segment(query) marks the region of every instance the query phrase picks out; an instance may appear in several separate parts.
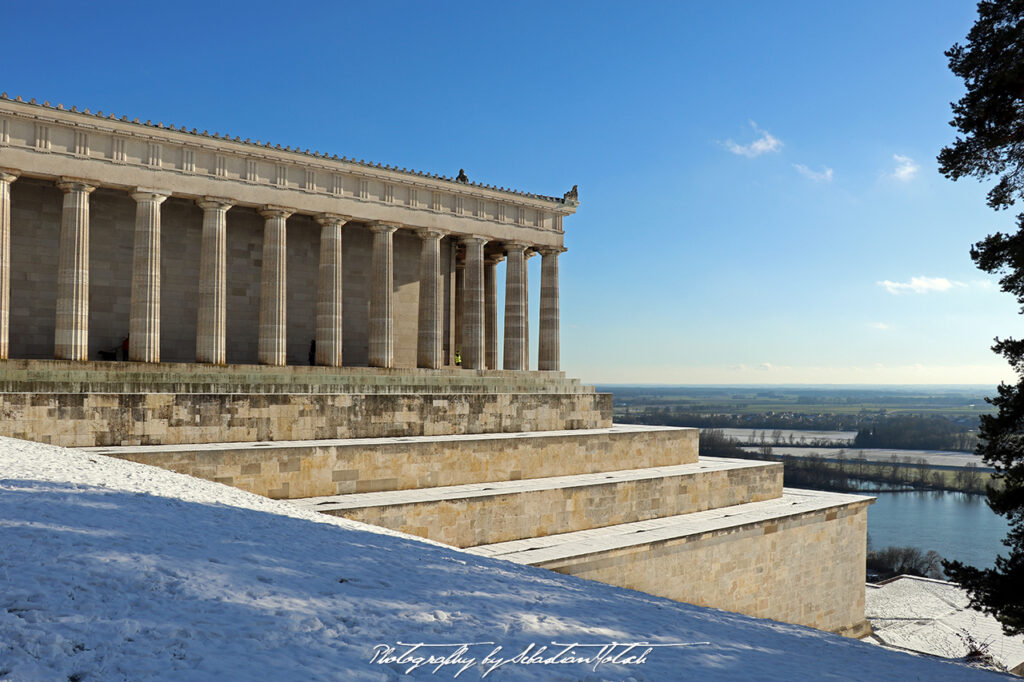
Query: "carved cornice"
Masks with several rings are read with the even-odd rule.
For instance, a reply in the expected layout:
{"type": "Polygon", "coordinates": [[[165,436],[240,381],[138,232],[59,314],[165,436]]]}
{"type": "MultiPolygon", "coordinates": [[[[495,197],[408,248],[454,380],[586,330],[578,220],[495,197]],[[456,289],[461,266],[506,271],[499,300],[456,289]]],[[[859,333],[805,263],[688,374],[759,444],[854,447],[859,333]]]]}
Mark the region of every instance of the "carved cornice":
{"type": "MultiPolygon", "coordinates": [[[[360,160],[263,142],[177,126],[138,120],[71,107],[69,111],[61,105],[51,106],[49,102],[39,104],[33,99],[26,102],[19,96],[13,99],[0,92],[0,117],[8,115],[80,131],[160,144],[286,166],[288,168],[307,168],[416,189],[438,192],[457,198],[452,212],[460,214],[457,197],[490,200],[510,207],[503,212],[512,217],[516,214],[515,207],[533,208],[558,217],[573,214],[579,203],[572,190],[561,197],[543,195],[473,182],[463,182],[446,176],[360,160]]],[[[36,150],[97,158],[82,140],[67,144],[65,150],[57,149],[50,130],[44,130],[36,150]]],[[[218,161],[213,160],[210,168],[187,170],[176,165],[166,169],[221,177],[218,161]]],[[[139,165],[165,167],[158,149],[156,156],[147,155],[139,165]]],[[[434,210],[428,195],[412,204],[421,210],[434,210]]],[[[109,161],[131,163],[112,151],[109,161]]],[[[4,135],[0,137],[0,145],[12,144],[5,129],[4,135]]],[[[299,178],[297,184],[289,189],[307,190],[299,178]]],[[[496,214],[491,220],[504,223],[508,220],[496,214]]],[[[325,191],[318,187],[308,191],[325,191]]]]}

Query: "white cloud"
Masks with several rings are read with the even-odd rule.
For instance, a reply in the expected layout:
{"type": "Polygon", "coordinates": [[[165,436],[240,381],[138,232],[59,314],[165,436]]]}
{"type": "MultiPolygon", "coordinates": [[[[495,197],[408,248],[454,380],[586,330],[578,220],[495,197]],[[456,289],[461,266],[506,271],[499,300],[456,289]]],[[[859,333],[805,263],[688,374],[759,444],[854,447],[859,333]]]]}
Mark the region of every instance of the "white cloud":
{"type": "Polygon", "coordinates": [[[887,330],[890,328],[888,324],[883,322],[871,322],[867,324],[869,327],[880,330],[887,330]]]}
{"type": "Polygon", "coordinates": [[[816,182],[830,182],[833,178],[833,169],[828,167],[823,166],[823,170],[819,172],[814,171],[802,164],[793,164],[796,169],[800,174],[809,179],[816,182]]]}
{"type": "Polygon", "coordinates": [[[891,173],[891,177],[902,182],[907,182],[914,178],[921,167],[909,157],[895,153],[893,157],[897,164],[895,170],[891,173]]]}
{"type": "Polygon", "coordinates": [[[956,287],[967,287],[964,283],[947,279],[942,277],[912,277],[909,282],[896,282],[888,280],[878,281],[877,284],[886,288],[887,291],[892,294],[898,294],[910,292],[920,294],[935,292],[944,292],[956,287]]]}
{"type": "Polygon", "coordinates": [[[990,280],[974,280],[969,283],[970,287],[986,291],[997,291],[999,287],[998,283],[990,280]]]}
{"type": "Polygon", "coordinates": [[[766,153],[778,151],[782,146],[782,142],[767,131],[760,129],[752,120],[750,124],[756,133],[761,134],[758,138],[749,144],[745,145],[741,145],[730,139],[724,143],[727,149],[734,154],[745,156],[749,158],[753,158],[766,153]]]}

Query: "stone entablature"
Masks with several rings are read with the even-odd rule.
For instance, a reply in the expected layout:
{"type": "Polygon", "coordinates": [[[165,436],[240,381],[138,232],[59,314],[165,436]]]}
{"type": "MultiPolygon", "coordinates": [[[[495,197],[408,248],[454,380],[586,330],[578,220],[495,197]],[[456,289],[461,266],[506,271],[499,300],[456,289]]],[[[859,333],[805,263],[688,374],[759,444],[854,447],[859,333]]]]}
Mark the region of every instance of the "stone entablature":
{"type": "Polygon", "coordinates": [[[570,193],[560,198],[517,192],[429,175],[273,146],[162,126],[127,121],[126,117],[72,111],[0,97],[0,166],[20,171],[24,176],[47,178],[70,177],[85,178],[99,185],[131,191],[139,187],[153,187],[178,196],[199,199],[210,196],[228,199],[235,205],[262,207],[266,205],[282,206],[309,214],[340,214],[361,221],[443,229],[448,233],[483,236],[491,240],[518,240],[541,246],[562,246],[562,218],[575,212],[579,202],[570,193]]]}

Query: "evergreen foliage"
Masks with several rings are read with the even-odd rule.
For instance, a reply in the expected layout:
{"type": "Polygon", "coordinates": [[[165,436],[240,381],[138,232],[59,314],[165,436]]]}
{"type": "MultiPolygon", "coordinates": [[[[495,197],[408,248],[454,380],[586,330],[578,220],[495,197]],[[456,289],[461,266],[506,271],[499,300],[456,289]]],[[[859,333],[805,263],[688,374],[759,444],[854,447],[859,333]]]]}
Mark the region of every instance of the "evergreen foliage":
{"type": "MultiPolygon", "coordinates": [[[[1007,209],[1024,196],[1024,0],[980,1],[977,20],[968,35],[966,45],[956,44],[946,52],[952,72],[964,80],[967,92],[953,107],[954,118],[951,124],[962,134],[939,154],[940,171],[953,181],[969,175],[981,179],[998,176],[997,184],[988,192],[987,203],[996,210],[1007,209]]],[[[1010,553],[997,557],[993,569],[978,569],[956,561],[943,563],[945,573],[968,590],[974,607],[996,616],[1007,634],[1024,634],[1024,340],[997,339],[992,349],[1006,358],[1020,379],[1016,385],[1002,384],[991,402],[999,412],[981,417],[979,453],[995,468],[1003,486],[988,490],[989,505],[997,513],[1007,517],[1011,528],[1004,542],[1010,553]]],[[[1000,276],[1001,290],[1014,295],[1024,311],[1024,213],[1017,216],[1017,231],[1007,234],[997,232],[974,245],[970,253],[978,268],[1000,276]]]]}

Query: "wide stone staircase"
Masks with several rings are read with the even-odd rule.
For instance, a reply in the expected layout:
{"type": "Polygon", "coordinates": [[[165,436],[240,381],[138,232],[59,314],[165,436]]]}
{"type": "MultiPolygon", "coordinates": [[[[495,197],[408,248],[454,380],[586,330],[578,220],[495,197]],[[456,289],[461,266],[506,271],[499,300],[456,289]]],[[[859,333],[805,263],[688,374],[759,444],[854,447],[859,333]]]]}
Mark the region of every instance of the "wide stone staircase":
{"type": "Polygon", "coordinates": [[[422,536],[478,554],[536,566],[683,601],[853,635],[865,634],[864,585],[866,510],[872,498],[783,489],[781,464],[743,460],[698,458],[698,430],[611,424],[611,398],[559,373],[448,370],[180,365],[7,361],[0,365],[0,435],[37,440],[150,464],[229,485],[319,511],[422,536]]]}
{"type": "MultiPolygon", "coordinates": [[[[477,456],[436,457],[412,477],[400,473],[408,464],[396,461],[393,476],[378,470],[372,483],[338,494],[301,497],[292,501],[303,508],[394,529],[456,546],[473,553],[541,567],[684,601],[859,636],[869,631],[863,615],[866,508],[871,498],[782,488],[782,464],[733,459],[697,457],[697,429],[617,425],[611,428],[567,432],[455,437],[477,456]],[[533,441],[532,448],[521,449],[523,441],[533,441]]],[[[413,449],[406,461],[421,465],[430,456],[413,449]]],[[[389,444],[380,443],[375,466],[379,466],[389,444]]],[[[430,447],[445,447],[439,438],[430,447]]]]}

